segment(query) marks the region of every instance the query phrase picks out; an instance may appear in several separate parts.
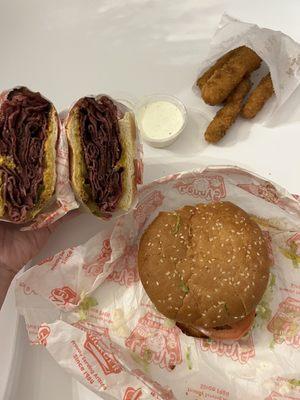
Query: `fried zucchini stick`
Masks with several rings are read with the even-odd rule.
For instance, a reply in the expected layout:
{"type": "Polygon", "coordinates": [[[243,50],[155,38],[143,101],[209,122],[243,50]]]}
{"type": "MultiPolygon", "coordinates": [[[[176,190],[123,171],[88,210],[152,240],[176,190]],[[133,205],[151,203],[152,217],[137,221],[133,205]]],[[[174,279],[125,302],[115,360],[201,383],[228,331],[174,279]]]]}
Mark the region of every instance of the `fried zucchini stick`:
{"type": "Polygon", "coordinates": [[[202,88],[202,97],[205,102],[211,105],[221,104],[237,86],[247,74],[251,73],[259,67],[262,59],[252,50],[245,46],[241,46],[229,59],[222,67],[217,69],[204,85],[202,88]]]}
{"type": "Polygon", "coordinates": [[[250,90],[251,86],[251,82],[248,78],[244,78],[239,84],[236,88],[230,95],[227,99],[226,104],[218,111],[216,115],[207,128],[204,136],[206,140],[211,143],[215,143],[222,139],[230,127],[234,122],[239,114],[242,108],[244,98],[250,90]]]}
{"type": "Polygon", "coordinates": [[[198,78],[197,83],[197,84],[200,90],[208,80],[214,73],[215,71],[223,66],[236,51],[240,49],[240,46],[239,48],[231,50],[225,54],[215,62],[215,64],[210,67],[203,75],[198,78]]]}
{"type": "Polygon", "coordinates": [[[262,109],[264,105],[267,101],[273,94],[274,90],[270,73],[263,77],[257,86],[250,95],[242,109],[241,114],[244,118],[249,119],[254,118],[258,112],[262,109]]]}

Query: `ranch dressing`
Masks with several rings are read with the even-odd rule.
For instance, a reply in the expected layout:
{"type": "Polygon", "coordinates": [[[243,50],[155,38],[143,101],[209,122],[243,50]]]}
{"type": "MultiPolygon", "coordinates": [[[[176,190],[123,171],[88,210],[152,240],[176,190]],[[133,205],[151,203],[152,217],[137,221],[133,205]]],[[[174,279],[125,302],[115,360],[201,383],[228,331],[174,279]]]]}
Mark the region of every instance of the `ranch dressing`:
{"type": "Polygon", "coordinates": [[[142,107],[141,114],[141,126],[143,131],[145,135],[151,139],[163,139],[167,138],[172,135],[177,133],[182,127],[184,123],[184,117],[181,110],[174,104],[170,101],[164,100],[159,100],[148,103],[142,107]]]}

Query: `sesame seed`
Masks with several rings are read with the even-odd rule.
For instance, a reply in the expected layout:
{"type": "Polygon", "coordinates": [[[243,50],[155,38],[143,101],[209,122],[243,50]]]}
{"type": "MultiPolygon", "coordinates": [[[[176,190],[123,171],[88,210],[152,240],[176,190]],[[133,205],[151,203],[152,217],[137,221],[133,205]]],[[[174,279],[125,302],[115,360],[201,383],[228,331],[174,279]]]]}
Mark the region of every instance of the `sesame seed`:
{"type": "Polygon", "coordinates": [[[159,282],[157,281],[156,280],[156,285],[159,286],[159,282]]]}

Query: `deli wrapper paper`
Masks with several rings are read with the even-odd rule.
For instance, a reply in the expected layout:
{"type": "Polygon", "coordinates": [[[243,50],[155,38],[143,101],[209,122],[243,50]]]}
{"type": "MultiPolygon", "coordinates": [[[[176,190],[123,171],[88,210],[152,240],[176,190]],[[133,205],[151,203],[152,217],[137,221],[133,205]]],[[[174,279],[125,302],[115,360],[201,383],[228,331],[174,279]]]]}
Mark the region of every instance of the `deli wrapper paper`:
{"type": "Polygon", "coordinates": [[[104,230],[83,245],[65,250],[45,260],[22,275],[17,281],[16,292],[17,307],[25,319],[31,343],[44,345],[57,363],[75,378],[106,399],[128,400],[133,399],[192,399],[244,400],[263,399],[300,399],[300,204],[298,198],[287,193],[284,189],[249,172],[235,167],[218,167],[175,174],[151,183],[140,190],[138,204],[131,212],[119,218],[112,230],[104,230]],[[140,282],[137,267],[137,257],[139,241],[142,233],[160,211],[177,209],[185,205],[225,200],[233,202],[246,210],[261,227],[268,244],[270,256],[273,262],[268,288],[258,307],[254,328],[248,335],[238,341],[226,342],[192,338],[184,335],[176,325],[158,312],[149,299],[140,282]]]}
{"type": "MultiPolygon", "coordinates": [[[[265,116],[266,125],[273,123],[269,120],[274,116],[299,85],[300,79],[300,44],[282,32],[260,27],[254,24],[241,21],[224,13],[217,30],[211,41],[209,54],[207,58],[200,68],[199,75],[200,76],[223,55],[231,50],[243,45],[252,49],[261,57],[265,64],[251,75],[251,80],[256,84],[261,77],[270,71],[273,83],[275,94],[270,102],[268,102],[267,112],[265,116]]],[[[194,90],[200,96],[200,90],[195,83],[194,90]]]]}

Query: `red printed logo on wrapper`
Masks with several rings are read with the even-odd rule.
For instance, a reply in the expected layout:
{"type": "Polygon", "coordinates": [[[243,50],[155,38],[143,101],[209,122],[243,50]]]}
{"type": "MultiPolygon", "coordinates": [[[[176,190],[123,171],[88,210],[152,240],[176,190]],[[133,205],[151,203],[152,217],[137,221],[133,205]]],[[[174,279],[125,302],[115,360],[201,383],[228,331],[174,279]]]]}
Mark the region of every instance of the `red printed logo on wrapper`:
{"type": "Polygon", "coordinates": [[[300,255],[300,233],[297,233],[295,234],[287,240],[287,244],[290,246],[293,245],[295,245],[297,254],[300,255]]]}
{"type": "Polygon", "coordinates": [[[125,345],[135,353],[139,354],[140,357],[147,362],[156,364],[170,371],[174,369],[175,366],[182,363],[182,357],[179,336],[179,331],[177,327],[169,328],[164,327],[164,318],[149,312],[141,318],[140,318],[137,325],[126,340],[125,345]]]}
{"type": "Polygon", "coordinates": [[[135,172],[136,184],[141,185],[143,182],[143,176],[144,166],[142,160],[138,159],[135,159],[134,162],[135,172]]]}
{"type": "Polygon", "coordinates": [[[121,366],[112,353],[113,349],[110,347],[111,341],[109,334],[108,328],[106,327],[97,326],[97,331],[89,328],[80,323],[76,323],[74,326],[86,332],[86,339],[84,343],[84,347],[95,360],[102,370],[105,375],[115,374],[119,374],[122,370],[121,366]]]}
{"type": "Polygon", "coordinates": [[[51,295],[49,297],[50,300],[55,303],[59,306],[65,306],[69,304],[76,304],[78,296],[74,290],[67,286],[65,286],[61,288],[56,288],[51,291],[51,295]]]}
{"type": "Polygon", "coordinates": [[[263,185],[261,184],[259,185],[251,183],[252,184],[237,184],[237,188],[238,187],[248,192],[269,202],[274,204],[278,204],[280,201],[276,188],[270,183],[267,183],[263,185]]]}
{"type": "Polygon", "coordinates": [[[279,304],[279,307],[276,313],[268,324],[267,328],[273,335],[273,339],[275,343],[280,344],[284,343],[293,347],[297,349],[300,348],[300,301],[293,298],[289,297],[279,304]]]}
{"type": "Polygon", "coordinates": [[[136,221],[139,228],[140,229],[144,225],[146,221],[148,216],[152,213],[159,207],[163,204],[164,196],[161,192],[162,191],[154,190],[153,192],[149,193],[146,197],[142,199],[134,210],[133,213],[134,218],[136,221]]]}
{"type": "Polygon", "coordinates": [[[19,287],[23,288],[23,290],[24,294],[29,296],[30,295],[37,295],[37,293],[28,285],[24,282],[20,282],[19,285],[19,287]]]}
{"type": "Polygon", "coordinates": [[[49,264],[51,266],[51,270],[57,269],[55,268],[57,267],[66,264],[69,259],[72,255],[74,251],[74,247],[71,247],[71,248],[64,250],[63,250],[55,255],[53,256],[51,256],[41,261],[38,265],[41,266],[45,264],[49,264]]]}
{"type": "Polygon", "coordinates": [[[86,275],[95,277],[101,274],[103,271],[104,266],[106,262],[110,260],[111,255],[112,251],[109,239],[105,239],[103,242],[101,251],[97,257],[96,261],[90,264],[85,264],[83,267],[84,272],[85,270],[86,275]]]}
{"type": "Polygon", "coordinates": [[[234,341],[230,343],[226,343],[221,341],[210,341],[203,339],[197,341],[202,351],[209,351],[218,355],[219,356],[224,356],[229,358],[234,361],[238,362],[241,364],[246,364],[249,360],[255,356],[255,349],[253,339],[251,333],[244,338],[242,338],[238,341],[234,341]]]}
{"type": "Polygon", "coordinates": [[[151,396],[156,399],[172,400],[176,400],[173,394],[172,390],[167,387],[164,387],[160,384],[152,379],[142,371],[140,369],[136,369],[132,371],[132,374],[137,377],[140,381],[144,383],[145,386],[151,387],[151,396]]]}
{"type": "Polygon", "coordinates": [[[139,281],[138,269],[137,268],[137,264],[138,244],[133,246],[126,246],[123,254],[121,259],[120,257],[113,265],[113,272],[109,275],[107,279],[115,282],[123,286],[128,287],[135,283],[139,281]]]}
{"type": "Polygon", "coordinates": [[[271,380],[273,380],[275,385],[273,390],[272,391],[264,400],[300,400],[300,389],[299,380],[294,378],[294,379],[290,377],[283,377],[279,376],[274,379],[271,380]]]}
{"type": "Polygon", "coordinates": [[[226,196],[226,190],[223,177],[216,175],[200,175],[192,178],[180,179],[174,184],[174,188],[176,188],[180,194],[186,194],[191,196],[195,198],[199,198],[203,199],[207,201],[219,201],[226,196]]]}
{"type": "Polygon", "coordinates": [[[47,346],[47,339],[49,336],[51,332],[51,331],[48,325],[41,325],[38,331],[38,342],[42,345],[47,346]]]}
{"type": "Polygon", "coordinates": [[[272,391],[269,396],[264,399],[267,400],[300,400],[300,397],[298,396],[296,397],[278,393],[279,392],[272,391]]]}
{"type": "Polygon", "coordinates": [[[142,394],[142,389],[135,389],[131,387],[128,387],[124,395],[123,400],[139,400],[141,398],[142,394]]]}

